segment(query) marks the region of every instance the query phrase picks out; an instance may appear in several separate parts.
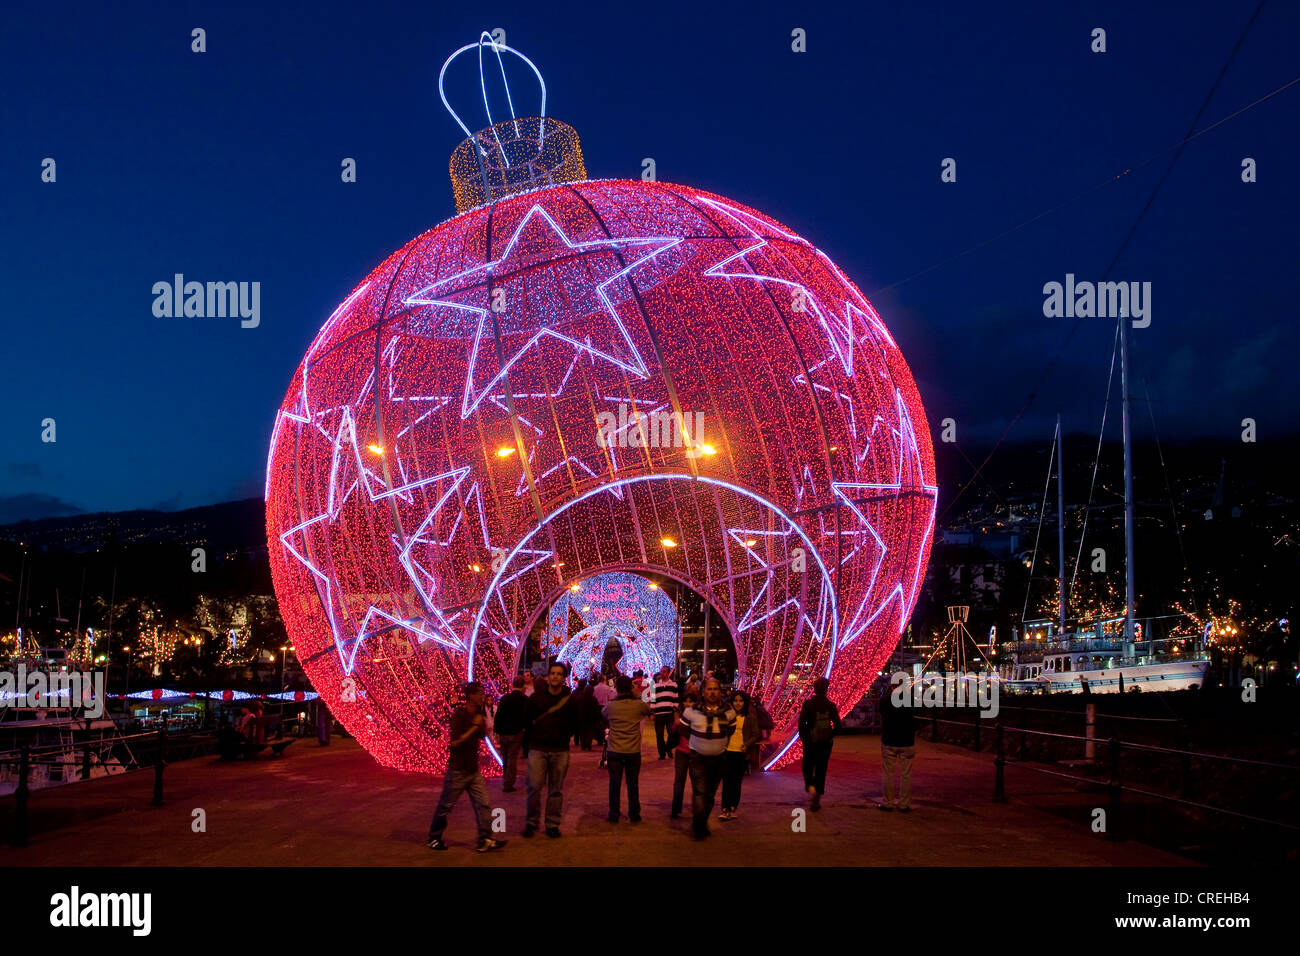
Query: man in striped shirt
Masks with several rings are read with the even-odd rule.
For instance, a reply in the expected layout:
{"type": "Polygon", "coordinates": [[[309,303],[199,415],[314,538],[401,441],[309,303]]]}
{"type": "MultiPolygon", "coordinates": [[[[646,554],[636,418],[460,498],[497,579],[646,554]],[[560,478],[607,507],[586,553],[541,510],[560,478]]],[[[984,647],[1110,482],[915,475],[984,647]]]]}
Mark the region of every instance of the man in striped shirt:
{"type": "Polygon", "coordinates": [[[660,670],[654,683],[651,709],[654,719],[656,739],[660,760],[668,759],[676,742],[671,740],[671,729],[675,720],[678,701],[678,686],[671,676],[671,668],[666,665],[660,670]]]}
{"type": "Polygon", "coordinates": [[[723,706],[721,685],[716,679],[711,678],[705,681],[701,691],[702,701],[698,707],[687,707],[680,720],[690,733],[690,758],[689,767],[693,792],[693,831],[696,841],[709,837],[708,821],[722,776],[727,742],[734,730],[736,714],[723,706]]]}

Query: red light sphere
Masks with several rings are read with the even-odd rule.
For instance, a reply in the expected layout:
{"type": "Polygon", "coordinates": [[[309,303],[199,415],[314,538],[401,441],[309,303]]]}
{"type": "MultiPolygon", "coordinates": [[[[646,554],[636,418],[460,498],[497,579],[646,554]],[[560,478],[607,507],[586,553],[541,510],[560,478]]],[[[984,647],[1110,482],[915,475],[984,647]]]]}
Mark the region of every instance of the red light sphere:
{"type": "Polygon", "coordinates": [[[933,454],[921,401],[904,359],[873,307],[825,254],[774,220],[722,197],[683,186],[641,181],[581,181],[518,194],[467,211],[409,242],[374,270],[326,321],[294,376],[275,424],[266,478],[268,535],[275,588],[291,642],[314,686],[349,732],[384,765],[439,773],[445,763],[448,719],[466,679],[482,680],[490,697],[509,689],[530,631],[567,587],[601,570],[637,570],[680,581],[706,597],[736,641],[737,683],[759,696],[778,725],[764,758],[769,767],[793,759],[795,718],[814,678],[825,675],[842,710],[854,706],[886,662],[916,601],[932,536],[936,495],[933,454]]]}

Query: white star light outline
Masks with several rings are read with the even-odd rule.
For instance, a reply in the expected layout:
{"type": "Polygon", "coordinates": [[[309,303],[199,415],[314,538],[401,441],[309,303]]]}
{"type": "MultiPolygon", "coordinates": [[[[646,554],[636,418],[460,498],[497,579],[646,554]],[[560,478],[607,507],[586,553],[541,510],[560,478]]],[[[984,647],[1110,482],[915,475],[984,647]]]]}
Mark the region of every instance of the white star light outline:
{"type": "MultiPolygon", "coordinates": [[[[366,462],[361,452],[361,441],[357,429],[357,419],[352,409],[365,404],[367,394],[373,390],[375,375],[372,370],[350,404],[328,407],[313,414],[311,423],[332,447],[332,464],[326,511],[337,513],[359,483],[363,483],[373,502],[396,496],[409,505],[414,503],[412,491],[439,477],[410,481],[401,454],[400,440],[416,422],[398,432],[388,447],[378,451],[394,464],[400,480],[396,486],[389,487],[388,481],[366,462]],[[354,460],[359,477],[340,494],[337,476],[341,465],[354,460]],[[323,422],[326,415],[339,414],[338,429],[332,435],[323,422]],[[351,456],[347,455],[346,448],[351,448],[351,456]]],[[[421,401],[439,401],[442,405],[451,399],[444,397],[415,397],[421,401]]]]}
{"type": "MultiPolygon", "coordinates": [[[[626,395],[604,395],[600,397],[605,401],[627,406],[629,412],[626,423],[610,432],[615,441],[608,443],[604,449],[608,455],[612,472],[616,478],[620,467],[618,459],[619,443],[622,439],[617,437],[628,433],[637,426],[639,420],[633,412],[637,412],[646,416],[648,421],[651,416],[668,411],[672,405],[666,400],[639,400],[634,397],[630,398],[626,395]],[[658,402],[651,407],[644,408],[653,402],[658,402]]],[[[620,486],[610,492],[622,500],[623,492],[620,486]]],[[[644,449],[630,444],[626,448],[633,452],[644,449]]],[[[700,436],[696,435],[691,438],[698,441],[700,436]]]]}
{"type": "Polygon", "coordinates": [[[814,247],[814,252],[819,258],[837,278],[843,288],[849,290],[857,301],[859,306],[854,308],[866,321],[867,326],[886,342],[890,348],[897,350],[897,345],[884,323],[870,303],[861,294],[833,260],[819,249],[814,247]]]}
{"type": "MultiPolygon", "coordinates": [[[[331,508],[294,526],[280,535],[281,544],[325,587],[322,601],[344,674],[352,674],[357,654],[364,641],[375,633],[370,630],[370,620],[378,616],[417,635],[420,643],[431,640],[463,650],[463,643],[454,639],[448,640],[428,630],[415,620],[401,620],[371,603],[355,636],[350,640],[342,637],[334,603],[335,579],[317,567],[308,555],[308,541],[311,534],[322,533],[329,537],[328,527],[338,520],[347,498],[360,482],[354,480],[342,496],[336,495],[342,430],[335,448],[335,462],[331,470],[331,480],[328,497],[331,508]],[[294,535],[302,535],[302,548],[294,547],[294,535]]],[[[413,482],[401,488],[387,490],[376,495],[367,488],[372,502],[441,480],[457,479],[457,472],[448,472],[413,482]]],[[[352,447],[359,458],[354,439],[352,447]]]]}
{"type": "Polygon", "coordinates": [[[568,343],[578,350],[607,361],[641,379],[649,377],[648,367],[632,339],[607,291],[611,284],[628,276],[633,270],[683,241],[681,237],[640,237],[572,242],[560,227],[541,205],[533,205],[517,226],[501,255],[494,261],[480,265],[426,286],[406,298],[403,304],[409,307],[435,306],[468,312],[478,321],[475,337],[469,351],[470,358],[461,410],[461,417],[466,419],[507,375],[510,369],[523,355],[544,338],[551,337],[568,343]],[[511,274],[508,270],[499,275],[502,264],[510,259],[523,232],[536,216],[541,218],[569,251],[579,254],[595,252],[619,252],[627,249],[644,247],[648,250],[598,284],[595,292],[618,331],[630,354],[627,360],[596,348],[587,340],[579,340],[543,325],[505,361],[491,381],[480,390],[474,388],[474,374],[482,339],[491,322],[488,309],[453,301],[442,296],[461,294],[481,286],[485,291],[489,278],[503,278],[511,274]],[[478,280],[465,286],[466,280],[478,280]]]}
{"type": "MultiPolygon", "coordinates": [[[[801,237],[759,219],[748,213],[714,199],[700,198],[702,202],[728,218],[740,228],[748,231],[751,244],[725,258],[704,271],[705,276],[775,283],[800,292],[804,308],[812,312],[825,332],[832,351],[839,358],[845,377],[854,378],[853,353],[855,343],[866,341],[867,335],[859,338],[855,330],[855,318],[868,328],[868,334],[873,330],[892,346],[896,346],[875,311],[863,300],[860,307],[848,298],[844,300],[843,316],[822,307],[816,295],[804,283],[759,272],[746,258],[749,254],[770,246],[769,240],[760,233],[759,229],[771,230],[797,245],[810,249],[829,266],[843,287],[852,291],[852,287],[831,260],[801,237]],[[724,271],[726,267],[737,260],[743,260],[753,271],[724,271]]],[[[813,368],[821,368],[826,360],[813,368]]]]}
{"type": "MultiPolygon", "coordinates": [[[[456,515],[444,540],[430,533],[443,508],[453,499],[471,469],[464,467],[455,471],[456,479],[431,509],[413,534],[408,537],[405,547],[399,547],[398,559],[420,595],[425,608],[436,620],[458,650],[466,650],[466,644],[458,635],[453,623],[464,611],[448,615],[439,609],[434,596],[439,588],[436,576],[413,557],[411,552],[418,546],[444,550],[450,548],[455,537],[468,523],[465,519],[472,501],[476,508],[485,552],[494,556],[507,550],[491,545],[481,487],[478,481],[472,483],[463,498],[456,498],[456,515]]],[[[503,584],[513,581],[526,572],[541,565],[555,554],[549,550],[523,549],[515,558],[528,557],[525,563],[504,579],[503,584]]],[[[491,634],[513,647],[517,645],[516,639],[497,630],[488,623],[491,634]]],[[[505,607],[501,589],[497,590],[496,597],[508,619],[508,611],[505,607]]]]}
{"type": "MultiPolygon", "coordinates": [[[[465,478],[466,468],[409,482],[405,463],[396,447],[389,449],[402,483],[392,488],[362,457],[354,409],[376,384],[373,370],[350,404],[312,410],[307,383],[316,350],[370,285],[369,281],[356,289],[328,318],[304,361],[304,381],[295,410],[278,415],[273,440],[286,417],[314,426],[330,444],[333,452],[326,510],[281,534],[282,545],[325,587],[324,604],[344,670],[350,674],[361,645],[372,634],[371,623],[377,620],[413,631],[421,641],[432,640],[456,649],[465,649],[451,622],[462,612],[447,617],[434,606],[432,576],[416,565],[410,551],[415,544],[430,543],[421,534],[465,478]],[[434,633],[370,605],[354,640],[342,640],[333,599],[336,583],[306,556],[305,536],[337,521],[345,503],[361,485],[373,503],[395,495],[412,504],[414,489],[444,479],[453,481],[405,548],[400,549],[399,560],[437,623],[434,633]],[[334,412],[340,415],[337,429],[332,435],[321,420],[334,412]],[[353,462],[358,477],[346,484],[339,479],[353,462]],[[304,536],[304,548],[295,548],[292,542],[296,535],[304,536]]],[[[491,392],[524,353],[544,337],[551,336],[571,343],[578,351],[607,360],[641,378],[648,378],[648,369],[608,294],[608,287],[640,265],[679,243],[681,237],[643,237],[573,243],[544,208],[534,205],[520,223],[498,259],[426,287],[407,299],[406,305],[440,305],[469,311],[480,318],[462,401],[462,418],[467,417],[486,397],[504,411],[503,395],[491,392]],[[422,298],[458,281],[495,270],[514,254],[517,243],[534,216],[540,216],[568,249],[576,253],[619,250],[643,246],[652,247],[598,284],[594,291],[626,344],[632,365],[591,345],[590,338],[582,342],[543,326],[510,358],[487,386],[475,395],[472,382],[478,347],[486,324],[488,310],[440,299],[422,298]]],[[[392,340],[383,352],[389,360],[389,397],[391,401],[429,402],[433,405],[393,435],[393,447],[416,426],[453,399],[449,396],[398,396],[392,373],[398,339],[392,340]]],[[[529,559],[501,583],[508,583],[553,556],[551,551],[527,550],[519,555],[529,559]]],[[[556,391],[531,397],[555,398],[564,390],[578,358],[577,353],[556,391]]],[[[543,478],[571,461],[592,477],[598,477],[583,461],[570,457],[547,471],[543,478]]],[[[482,497],[476,484],[471,490],[482,512],[482,497]]],[[[486,536],[486,519],[482,516],[486,548],[493,549],[486,536]]],[[[540,433],[530,421],[523,424],[540,433]]],[[[459,515],[452,534],[460,524],[459,515]]]]}
{"type": "MultiPolygon", "coordinates": [[[[854,515],[865,530],[841,531],[842,535],[860,536],[866,533],[874,540],[879,551],[863,598],[844,630],[839,647],[846,647],[865,631],[883,612],[896,596],[900,604],[899,633],[903,631],[910,613],[909,599],[914,602],[918,589],[923,562],[919,552],[913,573],[910,591],[905,592],[901,579],[894,585],[865,620],[860,620],[865,609],[876,591],[876,581],[888,550],[883,540],[857,504],[849,496],[848,491],[887,492],[920,491],[931,499],[926,527],[921,539],[922,552],[930,537],[936,517],[938,486],[925,483],[923,466],[913,424],[900,390],[895,389],[899,426],[892,430],[899,440],[896,479],[889,483],[831,482],[833,493],[854,515]]],[[[860,540],[853,554],[863,546],[860,540]]]]}
{"type": "MultiPolygon", "coordinates": [[[[514,402],[542,401],[550,402],[560,397],[564,391],[581,356],[575,352],[559,385],[552,391],[489,394],[488,400],[508,415],[511,407],[505,402],[508,397],[514,402]]],[[[570,463],[590,477],[599,480],[605,471],[593,469],[582,457],[570,454],[539,474],[533,473],[534,484],[540,488],[541,483],[570,463]]],[[[529,447],[527,459],[532,470],[539,449],[548,442],[545,431],[524,415],[515,407],[514,418],[534,432],[536,441],[529,447]]],[[[525,474],[522,470],[516,486],[515,497],[522,497],[528,489],[525,474]]],[[[623,493],[622,487],[612,487],[609,493],[622,501],[623,493]]],[[[589,352],[588,361],[594,364],[595,358],[589,352]]],[[[617,474],[617,463],[614,459],[612,470],[617,474]]]]}
{"type": "Polygon", "coordinates": [[[326,334],[337,322],[350,313],[355,302],[370,287],[370,281],[365,281],[338,305],[325,322],[304,359],[302,381],[293,411],[281,411],[277,413],[267,459],[267,477],[265,489],[265,499],[270,500],[270,481],[272,473],[273,458],[283,421],[287,418],[302,424],[310,424],[313,418],[310,408],[307,391],[310,370],[314,353],[326,339],[326,334]]]}
{"type": "Polygon", "coordinates": [[[374,468],[367,464],[361,453],[361,441],[357,429],[357,419],[354,409],[365,405],[368,396],[374,389],[377,374],[372,370],[367,376],[361,387],[349,403],[327,407],[311,413],[310,422],[333,448],[331,480],[326,511],[337,512],[357,486],[356,480],[339,496],[336,474],[341,460],[340,456],[345,435],[356,462],[360,482],[364,483],[373,502],[395,495],[408,504],[414,504],[413,490],[440,477],[410,481],[402,453],[402,439],[425,419],[452,400],[453,396],[403,396],[398,394],[393,372],[400,346],[399,338],[392,338],[381,353],[381,359],[386,360],[388,384],[388,399],[392,402],[431,402],[433,406],[397,431],[378,453],[384,455],[396,470],[399,480],[395,487],[390,488],[386,479],[374,468]],[[336,412],[339,416],[338,429],[333,434],[326,428],[325,420],[336,412]]]}
{"type": "MultiPolygon", "coordinates": [[[[856,411],[854,397],[845,391],[837,391],[828,386],[813,382],[812,386],[815,390],[824,392],[833,397],[838,396],[847,406],[849,421],[849,432],[857,439],[862,440],[856,429],[856,411]]],[[[871,443],[874,439],[878,427],[884,420],[883,416],[876,414],[873,420],[871,433],[866,438],[862,449],[855,458],[856,465],[861,466],[870,453],[871,443]]],[[[806,384],[809,380],[802,372],[792,378],[793,384],[806,384]]]]}
{"type": "MultiPolygon", "coordinates": [[[[509,398],[515,401],[533,399],[552,401],[560,397],[566,387],[579,358],[576,351],[558,387],[553,391],[510,393],[509,398]]],[[[508,397],[506,393],[488,395],[488,400],[509,416],[511,407],[505,401],[508,397]]],[[[516,418],[523,424],[535,432],[538,437],[544,436],[544,430],[516,411],[516,418]]]]}
{"type": "Polygon", "coordinates": [[[398,395],[397,384],[394,380],[394,370],[397,364],[401,345],[399,336],[394,336],[383,349],[382,357],[387,360],[388,400],[393,403],[405,402],[412,403],[432,403],[428,409],[409,422],[394,435],[392,441],[394,445],[424,420],[451,402],[455,396],[445,395],[398,395]]]}
{"type": "MultiPolygon", "coordinates": [[[[802,612],[802,616],[813,636],[815,641],[821,641],[823,620],[815,624],[794,596],[775,607],[755,616],[774,579],[777,568],[790,564],[789,560],[770,564],[756,551],[757,539],[754,546],[747,543],[750,538],[771,537],[788,538],[794,529],[788,527],[784,530],[727,528],[727,536],[743,549],[762,568],[761,572],[742,572],[708,582],[710,588],[722,583],[729,583],[734,588],[734,581],[741,577],[749,577],[756,573],[762,573],[765,578],[763,585],[754,593],[749,606],[736,627],[738,633],[748,630],[779,613],[786,607],[793,604],[802,612]]],[[[819,601],[819,618],[825,618],[826,601],[819,601]]],[[[825,585],[824,579],[820,586],[824,589],[825,585]]]]}
{"type": "MultiPolygon", "coordinates": [[[[609,433],[613,440],[603,448],[607,454],[611,470],[616,478],[620,469],[619,450],[628,451],[632,457],[645,450],[645,446],[630,444],[620,445],[625,439],[621,436],[630,435],[638,426],[637,414],[646,416],[647,423],[654,416],[672,412],[672,405],[667,396],[667,390],[662,380],[648,380],[644,382],[630,383],[636,385],[636,393],[602,394],[598,396],[601,401],[626,407],[627,419],[625,423],[609,433]]],[[[699,443],[703,436],[699,434],[690,434],[689,442],[699,443]]],[[[612,492],[622,498],[621,488],[612,492]]],[[[614,408],[604,410],[613,413],[614,408]]]]}
{"type": "Polygon", "coordinates": [[[368,281],[363,283],[343,300],[330,315],[318,333],[303,361],[303,376],[297,405],[301,409],[284,414],[304,424],[310,423],[314,415],[311,409],[308,388],[315,352],[328,340],[328,333],[344,318],[349,315],[357,301],[367,290],[371,283],[368,281]]]}
{"type": "MultiPolygon", "coordinates": [[[[456,477],[456,471],[408,481],[404,466],[399,462],[402,483],[392,487],[368,465],[362,453],[353,409],[373,389],[375,378],[373,370],[367,377],[352,404],[312,411],[307,399],[305,377],[300,402],[302,413],[284,413],[302,424],[310,424],[330,443],[331,464],[324,511],[297,524],[280,535],[281,545],[325,587],[322,602],[344,674],[352,674],[360,647],[374,633],[370,626],[376,618],[389,622],[379,630],[386,631],[398,626],[416,634],[420,644],[430,639],[452,647],[464,647],[460,642],[429,631],[418,620],[402,620],[371,603],[353,639],[346,639],[340,634],[341,624],[334,603],[336,580],[317,566],[308,555],[308,538],[319,533],[329,537],[328,527],[338,521],[348,500],[360,486],[373,504],[395,496],[409,504],[414,502],[414,490],[439,481],[456,477]],[[336,429],[332,434],[320,420],[336,412],[340,415],[336,429]],[[294,536],[302,536],[302,545],[295,548],[294,536]]],[[[343,317],[365,285],[345,301],[326,324],[327,328],[343,317]]]]}
{"type": "MultiPolygon", "coordinates": [[[[575,353],[559,385],[552,391],[511,393],[510,397],[515,401],[527,401],[532,400],[553,401],[563,393],[580,358],[579,354],[575,353]]],[[[567,465],[572,464],[592,478],[599,479],[602,473],[595,470],[580,457],[570,454],[557,462],[540,474],[533,474],[534,485],[540,487],[543,481],[567,465]]],[[[536,433],[538,440],[528,450],[528,462],[531,470],[534,464],[538,450],[544,442],[545,431],[521,414],[516,407],[515,418],[536,433]]],[[[503,400],[508,397],[503,393],[489,396],[489,400],[508,415],[510,410],[503,400]]],[[[525,474],[522,469],[515,491],[515,497],[522,497],[528,489],[525,474]]],[[[609,492],[621,500],[623,496],[622,488],[614,487],[609,492]]],[[[594,365],[594,357],[588,358],[594,365]]]]}

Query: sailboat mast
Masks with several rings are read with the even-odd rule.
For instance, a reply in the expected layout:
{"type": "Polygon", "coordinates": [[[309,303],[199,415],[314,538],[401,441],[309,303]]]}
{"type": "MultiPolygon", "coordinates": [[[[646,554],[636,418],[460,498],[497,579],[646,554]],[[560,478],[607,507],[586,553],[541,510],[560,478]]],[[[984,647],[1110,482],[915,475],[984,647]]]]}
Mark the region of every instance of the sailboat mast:
{"type": "Polygon", "coordinates": [[[1067,601],[1066,586],[1063,479],[1064,472],[1063,451],[1063,438],[1061,417],[1058,412],[1056,427],[1057,459],[1058,473],[1057,477],[1058,493],[1058,561],[1059,583],[1059,626],[1061,633],[1065,632],[1066,609],[1067,601]]]}
{"type": "Polygon", "coordinates": [[[1119,318],[1120,326],[1120,341],[1124,483],[1124,512],[1126,575],[1126,600],[1125,643],[1133,642],[1135,633],[1135,577],[1134,548],[1135,520],[1132,463],[1131,419],[1131,401],[1129,381],[1129,323],[1126,315],[1119,318]]]}

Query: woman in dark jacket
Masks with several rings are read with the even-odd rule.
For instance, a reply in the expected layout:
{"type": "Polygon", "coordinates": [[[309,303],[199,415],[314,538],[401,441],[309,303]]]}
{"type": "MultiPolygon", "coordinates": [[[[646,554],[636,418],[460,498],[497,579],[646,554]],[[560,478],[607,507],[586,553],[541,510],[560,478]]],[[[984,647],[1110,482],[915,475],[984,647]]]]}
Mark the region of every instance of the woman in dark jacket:
{"type": "Polygon", "coordinates": [[[723,779],[720,821],[735,819],[741,795],[743,777],[751,760],[756,759],[762,735],[758,720],[751,707],[749,695],[743,691],[737,690],[731,695],[731,708],[736,714],[735,730],[728,742],[724,757],[723,779]]]}

